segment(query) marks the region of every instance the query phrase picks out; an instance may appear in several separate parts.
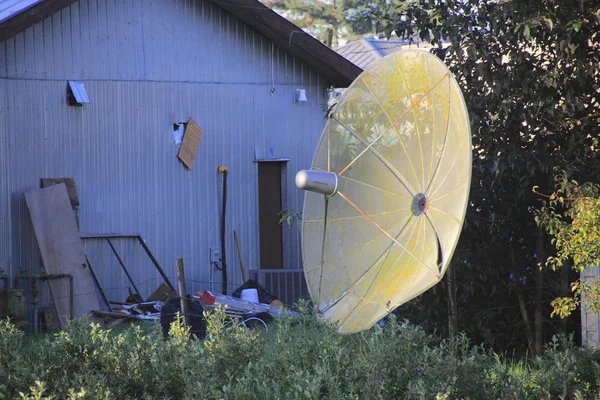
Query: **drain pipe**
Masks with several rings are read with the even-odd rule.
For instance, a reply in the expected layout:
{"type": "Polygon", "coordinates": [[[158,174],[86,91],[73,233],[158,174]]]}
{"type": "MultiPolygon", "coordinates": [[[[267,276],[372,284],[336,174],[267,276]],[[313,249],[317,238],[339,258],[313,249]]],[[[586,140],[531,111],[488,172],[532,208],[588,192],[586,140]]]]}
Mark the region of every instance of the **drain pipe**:
{"type": "Polygon", "coordinates": [[[3,280],[4,282],[4,290],[5,290],[9,289],[10,281],[8,275],[0,275],[0,280],[3,280]]]}
{"type": "Polygon", "coordinates": [[[38,280],[36,279],[31,279],[31,285],[32,303],[33,313],[34,329],[34,333],[37,333],[39,331],[38,320],[38,303],[39,289],[38,280]]]}
{"type": "Polygon", "coordinates": [[[66,278],[69,278],[69,289],[70,311],[70,319],[74,319],[74,287],[73,276],[70,274],[40,274],[36,275],[28,274],[20,274],[14,278],[17,287],[20,280],[31,280],[32,305],[34,321],[34,332],[38,333],[38,323],[37,312],[39,289],[38,280],[42,281],[66,278]]]}
{"type": "Polygon", "coordinates": [[[227,194],[227,180],[228,172],[227,167],[223,166],[218,166],[218,173],[223,175],[223,194],[222,199],[221,222],[221,254],[222,284],[222,288],[223,294],[227,295],[227,289],[228,279],[227,274],[226,251],[226,242],[225,238],[226,230],[226,216],[227,194]]]}

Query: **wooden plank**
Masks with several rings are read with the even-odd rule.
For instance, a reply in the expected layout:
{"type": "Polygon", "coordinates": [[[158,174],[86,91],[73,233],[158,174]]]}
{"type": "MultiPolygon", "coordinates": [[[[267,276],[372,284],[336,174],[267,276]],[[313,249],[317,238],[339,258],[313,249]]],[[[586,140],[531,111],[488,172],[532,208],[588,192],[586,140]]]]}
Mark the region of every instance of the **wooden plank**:
{"type": "Polygon", "coordinates": [[[112,312],[100,310],[92,310],[92,313],[96,315],[109,318],[128,319],[136,319],[135,315],[123,313],[116,312],[112,312]]]}
{"type": "Polygon", "coordinates": [[[194,122],[192,118],[189,118],[178,154],[178,158],[182,161],[187,168],[191,170],[193,166],[203,132],[201,128],[194,122]]]}
{"type": "Polygon", "coordinates": [[[189,314],[187,293],[186,286],[184,269],[183,258],[177,258],[176,262],[177,264],[177,268],[179,288],[181,311],[183,315],[183,320],[184,328],[186,329],[191,326],[190,323],[190,318],[189,314]]]}
{"type": "Polygon", "coordinates": [[[46,332],[52,332],[60,330],[60,323],[56,309],[54,306],[51,306],[46,308],[40,312],[42,330],[46,332]]]}
{"type": "MultiPolygon", "coordinates": [[[[38,190],[25,193],[25,197],[42,257],[46,273],[51,274],[72,274],[74,282],[74,317],[78,317],[99,308],[95,285],[90,271],[87,267],[84,250],[81,242],[65,184],[61,183],[38,190]]],[[[64,327],[70,312],[69,285],[68,278],[48,281],[60,320],[61,327],[64,327]]]]}
{"type": "Polygon", "coordinates": [[[157,289],[151,294],[147,297],[146,302],[159,301],[166,303],[170,297],[178,297],[177,293],[166,284],[162,282],[157,289]]]}

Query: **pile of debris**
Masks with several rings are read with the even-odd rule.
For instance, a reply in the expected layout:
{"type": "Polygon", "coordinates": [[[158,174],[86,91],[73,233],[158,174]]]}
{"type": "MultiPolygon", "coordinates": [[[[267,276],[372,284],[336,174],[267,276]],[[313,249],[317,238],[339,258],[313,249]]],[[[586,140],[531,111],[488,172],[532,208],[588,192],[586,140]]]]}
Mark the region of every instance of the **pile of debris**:
{"type": "Polygon", "coordinates": [[[22,274],[17,278],[31,280],[32,308],[35,323],[33,331],[39,330],[37,325],[39,281],[48,281],[54,302],[55,318],[59,328],[64,328],[68,320],[91,312],[92,321],[103,322],[110,327],[128,320],[160,321],[164,331],[168,327],[178,311],[184,318],[184,324],[193,328],[193,321],[204,324],[204,311],[211,311],[219,307],[224,309],[227,316],[237,319],[242,324],[250,320],[260,320],[265,326],[270,320],[285,317],[298,318],[298,314],[285,308],[283,303],[268,292],[256,281],[248,280],[229,296],[208,291],[187,295],[183,267],[183,259],[178,259],[179,294],[176,290],[141,236],[137,233],[81,234],[74,212],[79,209],[79,202],[73,178],[44,178],[41,183],[42,189],[24,193],[44,265],[44,273],[36,275],[22,274]],[[130,281],[129,296],[124,302],[116,302],[108,299],[85,252],[82,240],[106,241],[124,273],[130,281]],[[164,281],[151,295],[144,299],[113,241],[123,239],[137,241],[164,281]],[[185,314],[180,310],[188,308],[185,314]]]}
{"type": "Polygon", "coordinates": [[[209,311],[219,307],[223,307],[226,315],[234,317],[242,317],[251,314],[266,313],[272,318],[281,318],[288,316],[295,318],[300,317],[296,312],[284,309],[282,301],[276,300],[277,304],[281,304],[280,307],[274,305],[250,301],[221,294],[213,293],[209,291],[202,292],[204,293],[192,295],[193,299],[201,302],[205,309],[209,311]]]}
{"type": "MultiPolygon", "coordinates": [[[[300,317],[297,312],[286,309],[283,303],[271,295],[255,281],[249,280],[234,292],[232,296],[206,291],[200,292],[187,296],[189,306],[188,311],[188,316],[191,321],[191,331],[199,337],[204,337],[205,332],[204,311],[210,312],[218,308],[222,308],[227,316],[238,319],[240,324],[244,324],[248,321],[259,321],[265,326],[272,320],[287,317],[294,319],[300,317]],[[241,298],[240,292],[253,291],[260,292],[262,299],[273,299],[269,304],[249,300],[241,298]]],[[[178,311],[181,315],[180,298],[176,292],[163,283],[157,290],[144,301],[129,303],[123,303],[112,307],[112,311],[96,310],[91,311],[96,315],[105,319],[107,325],[114,326],[113,320],[133,320],[160,321],[165,336],[178,311]]],[[[128,300],[133,300],[137,297],[132,295],[128,300]]]]}

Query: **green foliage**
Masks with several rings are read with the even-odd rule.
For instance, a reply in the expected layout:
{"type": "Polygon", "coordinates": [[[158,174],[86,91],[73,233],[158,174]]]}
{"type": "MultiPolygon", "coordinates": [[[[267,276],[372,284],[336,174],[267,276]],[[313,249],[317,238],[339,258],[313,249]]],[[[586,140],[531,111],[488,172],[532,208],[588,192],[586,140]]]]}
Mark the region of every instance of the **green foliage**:
{"type": "Polygon", "coordinates": [[[268,333],[262,328],[254,330],[238,326],[220,310],[206,315],[208,326],[208,338],[202,341],[191,338],[179,319],[174,322],[167,339],[163,338],[159,325],[134,325],[118,331],[105,330],[82,319],[74,322],[62,333],[29,339],[8,322],[0,323],[0,353],[2,357],[0,399],[197,399],[461,399],[496,398],[500,399],[595,398],[600,394],[600,353],[574,347],[570,340],[556,338],[537,360],[510,360],[478,346],[472,346],[464,335],[444,340],[428,334],[422,328],[397,320],[392,314],[383,326],[356,335],[339,335],[333,325],[320,320],[307,302],[300,305],[301,320],[284,319],[270,324],[268,333]]]}
{"type": "MultiPolygon", "coordinates": [[[[539,208],[536,220],[552,237],[552,242],[556,248],[556,255],[548,257],[546,264],[549,268],[555,269],[563,267],[565,263],[572,261],[572,268],[579,272],[591,267],[597,266],[600,252],[600,185],[591,183],[580,184],[571,178],[571,173],[560,170],[555,179],[556,183],[555,191],[549,195],[542,195],[547,198],[546,204],[539,208]]],[[[592,311],[596,313],[600,311],[600,284],[596,281],[592,286],[581,280],[577,280],[572,285],[572,297],[560,297],[551,302],[554,309],[552,315],[557,315],[564,318],[570,315],[580,303],[580,297],[583,293],[588,300],[592,311]]]]}
{"type": "MultiPolygon", "coordinates": [[[[540,235],[532,210],[540,206],[540,197],[531,191],[536,185],[543,194],[554,191],[554,167],[574,172],[573,180],[600,183],[600,175],[600,86],[600,15],[598,2],[562,0],[527,1],[463,0],[409,0],[404,2],[391,2],[390,7],[373,9],[370,15],[386,35],[429,41],[457,79],[468,108],[473,138],[473,165],[470,198],[465,225],[454,257],[460,260],[456,268],[458,287],[459,328],[466,330],[471,338],[499,349],[516,348],[525,351],[528,342],[524,320],[517,294],[523,295],[526,312],[532,317],[536,304],[549,317],[551,309],[550,303],[563,288],[561,273],[546,269],[541,279],[535,269],[555,249],[548,239],[540,235]],[[541,302],[534,296],[541,288],[541,302]],[[535,286],[535,280],[543,280],[543,286],[535,286]]],[[[442,284],[402,308],[402,315],[439,333],[447,332],[446,290],[442,284]]],[[[547,332],[543,341],[547,341],[556,326],[546,322],[534,330],[547,332]]],[[[581,229],[592,235],[582,219],[581,229]]],[[[570,241],[574,245],[587,245],[570,241]]]]}
{"type": "Polygon", "coordinates": [[[286,224],[291,227],[295,226],[300,227],[302,223],[302,211],[290,210],[283,210],[277,214],[280,217],[279,222],[281,224],[286,224]]]}
{"type": "Polygon", "coordinates": [[[600,371],[598,355],[585,349],[575,347],[569,338],[555,336],[547,346],[544,356],[535,361],[534,366],[538,371],[538,380],[547,398],[597,398],[600,393],[598,386],[600,371]]]}
{"type": "Polygon", "coordinates": [[[282,14],[289,20],[321,41],[327,43],[331,34],[332,47],[337,47],[340,38],[353,38],[374,31],[372,22],[364,18],[365,11],[376,7],[386,7],[386,1],[380,0],[373,1],[357,0],[344,0],[338,1],[334,0],[326,2],[318,0],[263,0],[264,4],[282,14]]]}
{"type": "Polygon", "coordinates": [[[206,312],[204,313],[207,323],[207,337],[203,344],[207,350],[209,365],[214,372],[215,377],[219,385],[225,385],[233,377],[242,374],[246,366],[254,359],[259,357],[264,347],[263,338],[258,332],[247,329],[239,324],[239,321],[226,316],[224,309],[218,308],[210,314],[206,312]]]}

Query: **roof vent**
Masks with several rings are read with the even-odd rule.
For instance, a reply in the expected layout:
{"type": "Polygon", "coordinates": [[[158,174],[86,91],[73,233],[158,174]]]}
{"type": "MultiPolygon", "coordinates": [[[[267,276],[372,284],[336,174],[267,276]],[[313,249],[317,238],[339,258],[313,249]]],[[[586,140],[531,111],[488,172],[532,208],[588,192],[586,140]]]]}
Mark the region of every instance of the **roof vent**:
{"type": "Polygon", "coordinates": [[[91,103],[85,89],[84,83],[77,81],[69,81],[67,89],[67,98],[69,106],[83,106],[84,103],[91,103]]]}

